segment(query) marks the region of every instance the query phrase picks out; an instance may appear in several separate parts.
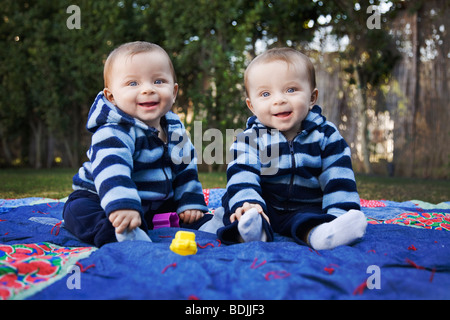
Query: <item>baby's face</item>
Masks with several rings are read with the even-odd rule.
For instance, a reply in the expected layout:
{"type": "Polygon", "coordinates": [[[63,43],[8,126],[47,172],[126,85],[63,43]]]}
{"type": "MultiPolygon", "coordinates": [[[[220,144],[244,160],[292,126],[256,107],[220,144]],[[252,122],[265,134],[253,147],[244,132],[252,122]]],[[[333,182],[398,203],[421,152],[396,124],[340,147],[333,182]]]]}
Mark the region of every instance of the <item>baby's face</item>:
{"type": "Polygon", "coordinates": [[[249,108],[258,118],[263,124],[269,127],[277,129],[283,133],[288,140],[292,140],[301,129],[301,123],[306,117],[310,109],[315,103],[317,99],[317,89],[311,87],[308,77],[306,66],[302,64],[289,64],[281,60],[258,63],[249,70],[247,81],[247,88],[249,96],[246,101],[249,108]]]}
{"type": "Polygon", "coordinates": [[[110,78],[109,87],[104,90],[106,98],[126,113],[142,121],[150,126],[160,130],[160,120],[171,108],[176,98],[178,87],[173,78],[167,56],[162,52],[155,50],[155,51],[139,53],[132,56],[123,54],[116,59],[112,67],[110,78]]]}

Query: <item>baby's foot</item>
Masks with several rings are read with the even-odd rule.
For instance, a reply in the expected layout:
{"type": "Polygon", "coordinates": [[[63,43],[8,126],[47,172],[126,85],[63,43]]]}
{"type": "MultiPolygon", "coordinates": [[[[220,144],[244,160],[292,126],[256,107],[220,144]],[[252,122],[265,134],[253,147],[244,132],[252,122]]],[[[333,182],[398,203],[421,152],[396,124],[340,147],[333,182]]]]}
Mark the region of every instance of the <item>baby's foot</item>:
{"type": "Polygon", "coordinates": [[[216,209],[212,218],[201,226],[198,230],[211,233],[216,233],[218,229],[224,226],[223,220],[224,212],[224,207],[220,207],[216,209]]]}
{"type": "Polygon", "coordinates": [[[126,241],[132,241],[139,240],[143,241],[152,242],[147,233],[141,229],[140,228],[136,228],[130,231],[128,229],[121,233],[116,233],[116,238],[118,242],[126,241]]]}
{"type": "Polygon", "coordinates": [[[367,221],[365,215],[361,211],[355,210],[351,210],[328,223],[324,223],[311,230],[308,241],[311,246],[316,250],[332,249],[338,246],[344,245],[348,245],[357,240],[363,237],[367,226],[367,221]]]}
{"type": "Polygon", "coordinates": [[[261,215],[256,208],[252,208],[244,213],[240,219],[238,223],[238,230],[244,242],[259,241],[266,241],[267,237],[265,232],[262,226],[262,219],[261,215]]]}

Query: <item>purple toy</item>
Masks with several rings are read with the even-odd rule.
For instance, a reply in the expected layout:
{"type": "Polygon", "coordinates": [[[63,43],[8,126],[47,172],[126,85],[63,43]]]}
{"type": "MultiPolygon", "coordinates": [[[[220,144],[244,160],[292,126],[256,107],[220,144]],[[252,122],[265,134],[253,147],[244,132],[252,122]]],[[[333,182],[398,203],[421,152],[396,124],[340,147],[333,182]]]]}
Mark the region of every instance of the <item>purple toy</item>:
{"type": "Polygon", "coordinates": [[[153,218],[154,231],[156,229],[157,229],[165,227],[179,227],[179,218],[176,212],[168,212],[170,213],[166,213],[156,214],[153,218]]]}

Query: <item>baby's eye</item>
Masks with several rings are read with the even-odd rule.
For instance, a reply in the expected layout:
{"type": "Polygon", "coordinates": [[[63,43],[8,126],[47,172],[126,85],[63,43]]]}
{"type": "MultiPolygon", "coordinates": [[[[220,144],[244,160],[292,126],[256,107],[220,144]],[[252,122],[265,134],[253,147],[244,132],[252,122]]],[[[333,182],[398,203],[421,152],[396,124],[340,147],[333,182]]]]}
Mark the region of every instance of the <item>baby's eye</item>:
{"type": "Polygon", "coordinates": [[[157,81],[156,79],[154,83],[157,84],[163,84],[163,80],[159,79],[157,81]]]}
{"type": "Polygon", "coordinates": [[[130,86],[137,86],[138,85],[137,81],[131,81],[127,84],[130,86]]]}
{"type": "Polygon", "coordinates": [[[294,88],[290,88],[286,91],[289,93],[292,93],[296,91],[296,89],[294,88]]]}
{"type": "Polygon", "coordinates": [[[262,92],[261,95],[263,97],[269,97],[270,95],[270,93],[268,92],[262,92]]]}

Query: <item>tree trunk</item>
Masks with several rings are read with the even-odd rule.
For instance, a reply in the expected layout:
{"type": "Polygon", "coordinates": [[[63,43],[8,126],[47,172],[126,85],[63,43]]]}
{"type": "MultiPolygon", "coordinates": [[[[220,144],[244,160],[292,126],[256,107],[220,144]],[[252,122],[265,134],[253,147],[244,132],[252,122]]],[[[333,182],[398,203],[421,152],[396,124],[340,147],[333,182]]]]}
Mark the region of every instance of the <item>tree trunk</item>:
{"type": "Polygon", "coordinates": [[[46,167],[47,168],[51,168],[54,160],[55,141],[55,139],[52,133],[50,132],[48,133],[47,148],[46,167]]]}
{"type": "Polygon", "coordinates": [[[42,135],[43,127],[42,122],[38,120],[39,121],[30,121],[30,126],[32,130],[33,136],[31,141],[30,152],[30,163],[35,169],[39,169],[42,168],[42,135]],[[33,155],[34,157],[31,156],[33,155]]]}
{"type": "Polygon", "coordinates": [[[355,71],[356,83],[356,87],[355,102],[358,112],[357,112],[359,120],[358,127],[359,134],[361,146],[361,150],[360,159],[363,165],[364,171],[367,174],[371,174],[372,170],[370,162],[370,151],[368,147],[367,126],[367,100],[362,88],[360,78],[358,72],[359,71],[355,71]]]}
{"type": "MultiPolygon", "coordinates": [[[[5,136],[3,135],[1,135],[1,143],[4,157],[5,157],[6,165],[11,165],[13,160],[12,158],[12,154],[8,145],[8,142],[5,136]]],[[[1,131],[0,133],[1,134],[1,131]]]]}

